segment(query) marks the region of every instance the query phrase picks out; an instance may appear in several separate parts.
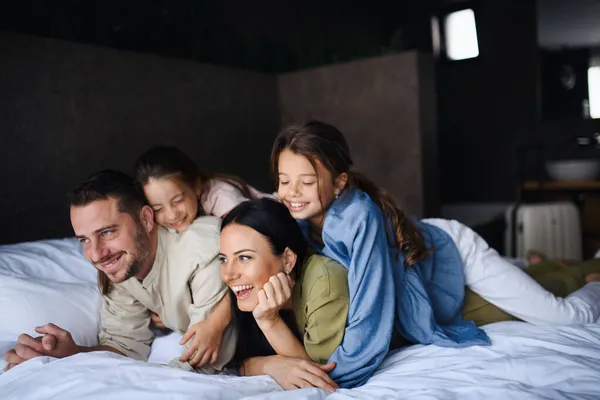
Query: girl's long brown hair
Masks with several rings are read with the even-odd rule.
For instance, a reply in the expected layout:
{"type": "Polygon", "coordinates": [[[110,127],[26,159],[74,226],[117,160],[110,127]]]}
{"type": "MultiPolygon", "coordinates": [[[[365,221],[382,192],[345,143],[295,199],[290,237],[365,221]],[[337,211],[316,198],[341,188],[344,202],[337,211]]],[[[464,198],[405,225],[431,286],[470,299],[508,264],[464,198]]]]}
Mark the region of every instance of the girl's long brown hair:
{"type": "MultiPolygon", "coordinates": [[[[176,176],[192,188],[196,188],[196,183],[200,180],[201,199],[198,200],[200,205],[202,201],[202,197],[208,194],[212,180],[220,180],[230,184],[237,188],[246,198],[251,199],[255,197],[252,193],[248,184],[242,179],[234,175],[201,172],[194,161],[193,161],[178,148],[171,146],[157,146],[148,150],[139,157],[135,164],[135,169],[136,181],[143,194],[143,187],[151,179],[162,178],[172,176],[176,176]]],[[[205,211],[199,206],[199,213],[205,211]]]]}
{"type": "Polygon", "coordinates": [[[343,173],[348,173],[347,187],[357,189],[367,193],[389,222],[388,229],[389,237],[395,237],[395,241],[391,244],[406,254],[405,263],[407,267],[421,261],[431,254],[432,250],[427,248],[422,232],[415,225],[396,204],[392,197],[384,190],[378,187],[370,180],[358,172],[350,170],[353,164],[348,145],[342,133],[334,126],[318,121],[312,121],[302,124],[292,124],[284,128],[279,134],[274,143],[271,155],[271,169],[277,186],[278,184],[278,160],[282,151],[289,150],[296,154],[306,157],[311,163],[316,172],[318,172],[317,161],[330,172],[334,179],[343,173]]]}

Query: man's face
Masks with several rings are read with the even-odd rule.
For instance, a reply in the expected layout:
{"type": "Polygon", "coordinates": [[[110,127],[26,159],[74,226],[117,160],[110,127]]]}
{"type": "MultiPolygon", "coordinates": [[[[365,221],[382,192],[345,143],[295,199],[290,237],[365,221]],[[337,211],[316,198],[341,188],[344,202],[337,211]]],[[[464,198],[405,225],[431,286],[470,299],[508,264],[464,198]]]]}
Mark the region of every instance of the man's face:
{"type": "Polygon", "coordinates": [[[120,283],[134,276],[139,272],[150,253],[151,244],[149,235],[142,225],[139,219],[135,220],[130,214],[119,211],[119,203],[117,199],[111,197],[106,200],[97,200],[83,206],[72,206],[70,213],[72,225],[76,236],[82,244],[85,257],[100,271],[105,273],[112,282],[120,283]]]}

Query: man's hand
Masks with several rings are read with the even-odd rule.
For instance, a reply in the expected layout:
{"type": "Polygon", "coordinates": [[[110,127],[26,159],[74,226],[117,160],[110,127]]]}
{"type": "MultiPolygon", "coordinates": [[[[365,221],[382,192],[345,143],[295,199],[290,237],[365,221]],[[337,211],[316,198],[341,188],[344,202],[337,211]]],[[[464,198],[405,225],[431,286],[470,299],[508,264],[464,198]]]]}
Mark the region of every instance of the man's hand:
{"type": "Polygon", "coordinates": [[[47,324],[43,326],[35,328],[36,332],[44,335],[33,338],[25,333],[19,336],[17,346],[6,353],[5,359],[8,363],[6,371],[23,362],[36,357],[43,356],[49,356],[59,358],[63,358],[78,353],[80,350],[73,340],[69,332],[62,329],[53,324],[47,324]]]}
{"type": "Polygon", "coordinates": [[[35,327],[35,332],[49,336],[52,338],[46,339],[52,346],[45,350],[46,355],[58,358],[64,358],[79,353],[80,349],[74,341],[69,331],[67,331],[51,323],[50,323],[40,327],[35,327]]]}
{"type": "Polygon", "coordinates": [[[338,387],[336,383],[326,374],[331,371],[336,366],[333,362],[323,365],[300,359],[281,356],[273,356],[268,358],[263,367],[264,373],[269,375],[281,386],[287,390],[315,387],[320,388],[329,392],[334,392],[338,387]]]}
{"type": "Polygon", "coordinates": [[[272,324],[275,320],[279,319],[279,310],[291,299],[293,284],[291,278],[282,272],[270,277],[269,281],[264,284],[262,288],[258,293],[258,303],[253,311],[253,315],[258,324],[261,329],[265,328],[267,324],[272,324]]]}
{"type": "Polygon", "coordinates": [[[214,325],[211,320],[203,320],[191,326],[184,335],[180,343],[182,345],[186,343],[192,338],[192,341],[179,359],[182,362],[187,362],[193,367],[201,368],[205,365],[210,365],[216,363],[218,359],[219,351],[222,339],[223,331],[220,327],[214,325]]]}
{"type": "Polygon", "coordinates": [[[5,355],[5,360],[8,364],[4,370],[7,371],[19,364],[30,359],[41,356],[44,356],[46,350],[51,350],[54,345],[55,338],[48,336],[41,336],[34,338],[26,334],[23,334],[19,336],[17,344],[14,349],[9,350],[5,355]]]}

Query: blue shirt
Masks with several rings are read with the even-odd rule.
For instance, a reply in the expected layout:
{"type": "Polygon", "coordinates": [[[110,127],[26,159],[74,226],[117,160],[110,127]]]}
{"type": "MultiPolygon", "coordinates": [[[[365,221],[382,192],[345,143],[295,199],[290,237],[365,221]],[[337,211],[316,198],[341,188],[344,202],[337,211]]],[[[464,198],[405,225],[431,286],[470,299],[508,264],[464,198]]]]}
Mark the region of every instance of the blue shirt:
{"type": "Polygon", "coordinates": [[[326,213],[322,234],[323,245],[317,243],[310,237],[308,222],[298,221],[308,242],[324,255],[333,259],[348,268],[350,307],[343,341],[329,359],[337,364],[330,375],[340,387],[349,388],[364,384],[384,359],[388,351],[394,327],[411,342],[449,347],[457,347],[490,344],[488,336],[471,321],[462,321],[462,307],[465,281],[462,262],[457,249],[449,235],[438,228],[419,222],[415,222],[423,234],[428,248],[434,247],[434,253],[425,260],[406,268],[404,254],[389,243],[395,243],[395,238],[389,241],[383,214],[367,194],[359,190],[347,189],[332,204],[326,213]]]}

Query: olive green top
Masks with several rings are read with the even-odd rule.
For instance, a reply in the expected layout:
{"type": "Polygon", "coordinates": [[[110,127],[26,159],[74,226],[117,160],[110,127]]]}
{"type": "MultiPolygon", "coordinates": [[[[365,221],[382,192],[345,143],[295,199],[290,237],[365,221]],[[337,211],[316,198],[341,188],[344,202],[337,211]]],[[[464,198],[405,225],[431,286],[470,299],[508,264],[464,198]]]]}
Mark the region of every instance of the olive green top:
{"type": "Polygon", "coordinates": [[[336,261],[320,255],[311,255],[297,273],[292,300],[292,304],[298,332],[302,338],[304,346],[309,356],[314,362],[325,363],[337,347],[342,343],[349,309],[349,295],[347,269],[336,261]]]}

